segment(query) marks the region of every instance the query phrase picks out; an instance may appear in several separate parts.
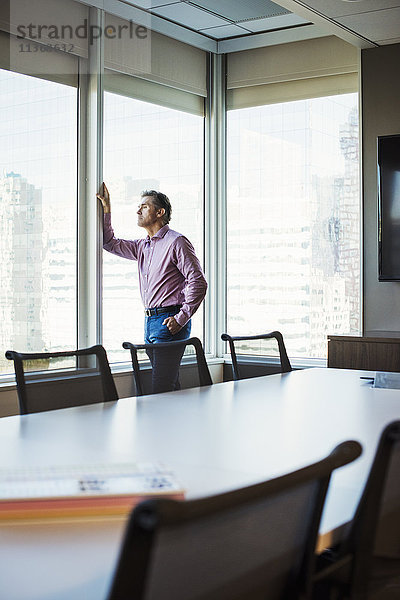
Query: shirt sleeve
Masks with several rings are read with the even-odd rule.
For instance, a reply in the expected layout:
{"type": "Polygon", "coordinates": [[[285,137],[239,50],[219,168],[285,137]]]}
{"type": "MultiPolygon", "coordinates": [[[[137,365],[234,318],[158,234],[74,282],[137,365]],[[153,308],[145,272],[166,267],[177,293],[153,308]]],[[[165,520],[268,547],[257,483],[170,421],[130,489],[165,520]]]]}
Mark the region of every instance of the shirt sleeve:
{"type": "Polygon", "coordinates": [[[139,240],[128,240],[116,238],[111,223],[111,213],[104,213],[103,238],[103,248],[109,252],[118,256],[132,260],[138,260],[138,252],[139,240]]]}
{"type": "Polygon", "coordinates": [[[179,236],[175,241],[174,250],[174,259],[176,266],[185,279],[185,285],[183,291],[184,299],[181,310],[174,318],[182,328],[196,311],[205,297],[208,285],[205,278],[199,261],[196,255],[193,247],[189,240],[183,236],[179,236]]]}

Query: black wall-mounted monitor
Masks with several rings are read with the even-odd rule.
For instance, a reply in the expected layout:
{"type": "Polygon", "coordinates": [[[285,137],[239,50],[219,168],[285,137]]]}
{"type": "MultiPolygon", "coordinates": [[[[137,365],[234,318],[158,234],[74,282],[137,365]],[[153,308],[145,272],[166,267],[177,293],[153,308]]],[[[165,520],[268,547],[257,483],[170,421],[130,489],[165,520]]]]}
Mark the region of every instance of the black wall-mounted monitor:
{"type": "Polygon", "coordinates": [[[378,137],[378,222],[378,233],[379,255],[378,259],[379,269],[378,277],[380,281],[400,281],[400,134],[398,135],[382,136],[378,137]]]}

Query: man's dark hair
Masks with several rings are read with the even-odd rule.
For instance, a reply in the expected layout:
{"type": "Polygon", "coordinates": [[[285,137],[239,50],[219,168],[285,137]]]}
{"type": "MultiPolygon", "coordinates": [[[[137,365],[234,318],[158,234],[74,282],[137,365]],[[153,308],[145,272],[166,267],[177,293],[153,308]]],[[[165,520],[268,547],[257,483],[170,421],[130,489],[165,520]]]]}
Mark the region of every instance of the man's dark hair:
{"type": "Polygon", "coordinates": [[[163,221],[164,225],[169,223],[171,218],[172,210],[171,204],[168,197],[164,194],[160,192],[153,190],[146,190],[141,193],[141,197],[151,197],[153,202],[154,206],[158,208],[162,208],[166,211],[163,216],[163,221]]]}

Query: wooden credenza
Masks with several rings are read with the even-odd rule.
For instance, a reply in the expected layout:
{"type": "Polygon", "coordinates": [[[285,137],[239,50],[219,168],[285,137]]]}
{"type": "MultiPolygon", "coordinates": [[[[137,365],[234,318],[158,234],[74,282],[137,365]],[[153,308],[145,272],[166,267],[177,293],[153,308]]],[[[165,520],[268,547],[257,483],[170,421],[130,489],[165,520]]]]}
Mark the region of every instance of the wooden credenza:
{"type": "Polygon", "coordinates": [[[371,331],[365,333],[363,337],[349,336],[342,336],[332,335],[328,336],[328,367],[337,368],[357,369],[379,371],[400,372],[400,332],[382,331],[371,331]]]}

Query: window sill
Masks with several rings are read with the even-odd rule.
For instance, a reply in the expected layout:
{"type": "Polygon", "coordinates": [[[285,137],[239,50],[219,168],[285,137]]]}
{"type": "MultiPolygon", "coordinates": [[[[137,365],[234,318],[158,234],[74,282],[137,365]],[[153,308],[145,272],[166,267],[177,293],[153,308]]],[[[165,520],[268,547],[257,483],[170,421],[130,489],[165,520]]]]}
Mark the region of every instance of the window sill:
{"type": "MultiPolygon", "coordinates": [[[[320,367],[327,367],[327,359],[290,359],[291,364],[294,369],[300,369],[320,367]]],[[[279,365],[279,358],[273,357],[266,358],[261,356],[243,356],[240,357],[242,362],[248,364],[261,364],[268,365],[272,367],[279,365]]],[[[132,370],[131,363],[127,361],[125,362],[110,364],[113,376],[118,377],[124,376],[132,370]]],[[[12,390],[16,389],[15,378],[13,374],[7,374],[0,377],[0,391],[12,390]]],[[[208,365],[231,364],[231,359],[229,353],[221,357],[206,357],[208,365]]],[[[182,362],[188,365],[195,363],[193,358],[189,357],[182,362]]],[[[150,362],[146,360],[142,368],[145,370],[150,368],[150,362]]]]}
{"type": "MultiPolygon", "coordinates": [[[[327,367],[327,359],[298,358],[289,358],[290,362],[293,369],[319,368],[327,367]]],[[[240,362],[244,364],[264,365],[274,367],[279,365],[280,363],[279,357],[270,357],[251,355],[238,355],[240,358],[240,362]]],[[[223,358],[225,364],[231,364],[232,362],[229,354],[225,354],[223,358]]]]}

